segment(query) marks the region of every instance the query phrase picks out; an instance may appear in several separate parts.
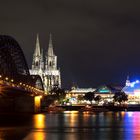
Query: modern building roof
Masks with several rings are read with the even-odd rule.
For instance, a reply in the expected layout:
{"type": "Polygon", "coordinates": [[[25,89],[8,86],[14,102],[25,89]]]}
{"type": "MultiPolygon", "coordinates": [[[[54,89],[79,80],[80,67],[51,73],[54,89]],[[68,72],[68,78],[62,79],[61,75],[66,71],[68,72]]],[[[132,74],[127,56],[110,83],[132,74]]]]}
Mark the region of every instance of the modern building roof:
{"type": "Polygon", "coordinates": [[[98,87],[95,92],[97,93],[104,94],[113,93],[113,94],[121,91],[123,87],[114,85],[102,85],[98,87]]]}

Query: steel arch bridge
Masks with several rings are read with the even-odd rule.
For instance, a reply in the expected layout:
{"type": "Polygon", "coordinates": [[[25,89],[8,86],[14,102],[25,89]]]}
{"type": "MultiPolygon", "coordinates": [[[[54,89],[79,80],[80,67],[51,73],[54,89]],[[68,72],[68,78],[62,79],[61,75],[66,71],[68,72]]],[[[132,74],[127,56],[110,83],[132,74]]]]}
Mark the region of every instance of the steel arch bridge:
{"type": "Polygon", "coordinates": [[[4,35],[0,35],[0,75],[6,77],[11,78],[9,79],[14,79],[14,82],[17,83],[24,83],[24,84],[32,86],[36,88],[44,91],[43,83],[40,77],[41,76],[36,75],[32,76],[31,74],[30,76],[29,70],[25,57],[21,48],[15,39],[10,36],[4,35]]]}

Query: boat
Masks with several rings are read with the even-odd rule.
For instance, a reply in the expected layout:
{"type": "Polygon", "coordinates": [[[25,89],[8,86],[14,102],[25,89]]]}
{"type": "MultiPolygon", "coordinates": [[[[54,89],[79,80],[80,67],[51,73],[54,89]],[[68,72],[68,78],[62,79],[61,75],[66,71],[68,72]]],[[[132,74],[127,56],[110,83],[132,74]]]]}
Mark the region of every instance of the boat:
{"type": "Polygon", "coordinates": [[[102,112],[109,111],[107,108],[103,107],[99,106],[101,107],[97,106],[92,107],[94,106],[86,106],[82,108],[81,107],[80,111],[85,112],[89,111],[90,112],[102,112]]]}
{"type": "Polygon", "coordinates": [[[52,113],[56,113],[64,111],[64,109],[60,107],[52,106],[46,108],[46,112],[52,113]]]}

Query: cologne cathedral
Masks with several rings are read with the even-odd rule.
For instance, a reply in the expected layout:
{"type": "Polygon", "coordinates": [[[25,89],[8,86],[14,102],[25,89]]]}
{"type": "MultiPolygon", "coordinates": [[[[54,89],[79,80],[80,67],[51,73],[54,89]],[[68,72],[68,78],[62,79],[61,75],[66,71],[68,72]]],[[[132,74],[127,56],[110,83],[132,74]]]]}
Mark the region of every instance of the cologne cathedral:
{"type": "Polygon", "coordinates": [[[30,74],[33,75],[40,75],[40,77],[41,77],[44,84],[44,88],[46,92],[47,92],[51,91],[54,87],[58,87],[61,88],[61,78],[60,71],[61,70],[57,69],[57,57],[54,53],[53,48],[52,37],[50,33],[49,45],[48,46],[48,50],[44,58],[43,49],[40,48],[39,38],[38,34],[37,36],[35,50],[33,55],[32,68],[31,70],[30,68],[30,74]]]}

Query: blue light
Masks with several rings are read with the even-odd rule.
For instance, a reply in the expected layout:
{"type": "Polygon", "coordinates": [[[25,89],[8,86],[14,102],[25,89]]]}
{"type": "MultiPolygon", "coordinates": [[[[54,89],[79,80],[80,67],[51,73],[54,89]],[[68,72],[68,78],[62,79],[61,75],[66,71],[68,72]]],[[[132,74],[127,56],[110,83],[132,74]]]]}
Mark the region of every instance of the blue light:
{"type": "Polygon", "coordinates": [[[124,87],[123,90],[126,94],[130,94],[134,95],[135,93],[135,91],[140,90],[140,81],[138,80],[134,80],[136,81],[130,82],[130,84],[124,87]]]}
{"type": "Polygon", "coordinates": [[[102,90],[104,89],[98,91],[101,93],[109,93],[111,91],[107,90],[102,90]]]}
{"type": "Polygon", "coordinates": [[[133,83],[129,86],[134,87],[134,83],[133,83]]]}

